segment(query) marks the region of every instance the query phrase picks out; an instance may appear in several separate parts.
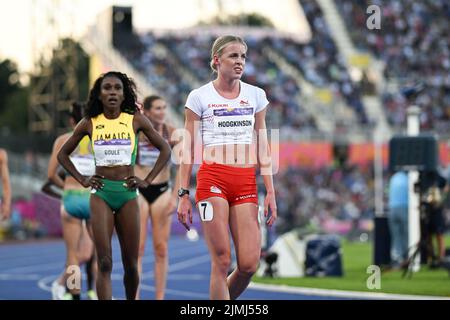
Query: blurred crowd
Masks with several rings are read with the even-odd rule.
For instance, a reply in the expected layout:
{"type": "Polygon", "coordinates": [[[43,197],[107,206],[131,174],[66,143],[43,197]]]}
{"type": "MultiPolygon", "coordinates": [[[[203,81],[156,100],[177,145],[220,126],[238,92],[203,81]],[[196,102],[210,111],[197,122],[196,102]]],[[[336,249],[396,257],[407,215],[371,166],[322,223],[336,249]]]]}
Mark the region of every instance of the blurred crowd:
{"type": "Polygon", "coordinates": [[[300,44],[290,39],[274,37],[270,39],[270,45],[284,55],[289,62],[301,71],[305,79],[316,86],[331,89],[338,96],[342,97],[351,108],[355,111],[357,118],[361,124],[367,124],[368,120],[361,99],[361,89],[359,84],[352,81],[339,53],[330,32],[328,24],[326,22],[322,11],[315,0],[302,0],[301,5],[311,28],[312,36],[311,41],[305,44],[300,44]]]}
{"type": "Polygon", "coordinates": [[[277,230],[283,232],[296,227],[304,227],[311,224],[324,229],[333,221],[356,222],[373,218],[374,210],[374,180],[372,168],[362,168],[355,166],[340,167],[336,166],[331,166],[318,169],[290,167],[284,172],[280,173],[275,177],[277,188],[277,202],[279,217],[277,230]]]}
{"type": "MultiPolygon", "coordinates": [[[[346,0],[335,0],[336,4],[340,11],[346,23],[354,44],[361,50],[368,51],[385,63],[384,76],[387,81],[393,81],[402,85],[408,85],[408,81],[423,81],[426,89],[417,97],[416,104],[423,110],[420,118],[422,130],[432,130],[446,133],[450,116],[450,37],[449,33],[450,3],[446,0],[421,1],[405,0],[360,0],[356,1],[346,0]],[[381,29],[369,30],[366,26],[366,21],[369,15],[366,11],[369,5],[377,5],[381,10],[381,29]]],[[[385,92],[383,96],[383,101],[386,108],[386,113],[391,124],[399,126],[405,123],[407,102],[400,94],[385,92]]]]}
{"type": "MultiPolygon", "coordinates": [[[[174,34],[156,35],[150,32],[141,35],[141,41],[144,45],[139,58],[130,60],[138,70],[142,70],[150,84],[158,90],[163,96],[167,97],[172,106],[181,113],[188,94],[195,86],[183,73],[182,69],[200,85],[213,79],[212,71],[209,66],[210,56],[210,48],[215,38],[215,35],[184,35],[174,34]],[[165,56],[170,52],[170,57],[165,56]]],[[[264,47],[270,44],[270,38],[258,38],[250,36],[245,38],[249,48],[246,69],[243,80],[251,84],[257,85],[265,90],[271,105],[271,111],[267,116],[268,126],[275,128],[287,128],[291,130],[302,131],[316,129],[316,123],[312,116],[306,113],[300,101],[300,89],[294,79],[279,69],[264,53],[264,47]]],[[[123,53],[130,58],[130,53],[123,53]]]]}

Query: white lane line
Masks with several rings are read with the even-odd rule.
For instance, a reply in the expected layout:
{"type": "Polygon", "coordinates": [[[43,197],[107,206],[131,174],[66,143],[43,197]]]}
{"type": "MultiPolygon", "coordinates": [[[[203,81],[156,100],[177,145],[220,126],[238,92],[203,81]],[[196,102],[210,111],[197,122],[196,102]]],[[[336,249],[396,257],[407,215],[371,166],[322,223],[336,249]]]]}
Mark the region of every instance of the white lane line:
{"type": "Polygon", "coordinates": [[[332,297],[336,297],[360,299],[378,299],[401,300],[450,300],[450,298],[436,296],[414,295],[379,293],[375,293],[355,291],[334,290],[328,289],[322,289],[302,287],[295,287],[284,285],[280,285],[266,284],[251,282],[248,288],[250,289],[274,292],[281,292],[285,293],[311,295],[332,297]]]}
{"type": "Polygon", "coordinates": [[[210,257],[209,253],[200,256],[189,259],[170,265],[168,269],[170,273],[171,272],[182,270],[190,267],[196,265],[210,261],[210,257]]]}
{"type": "Polygon", "coordinates": [[[41,276],[36,274],[6,274],[0,273],[0,280],[4,280],[9,281],[13,280],[16,281],[24,281],[37,280],[41,278],[41,276]]]}
{"type": "Polygon", "coordinates": [[[57,262],[41,264],[33,264],[28,266],[15,268],[15,267],[8,268],[8,270],[12,270],[9,272],[16,274],[32,272],[35,273],[36,271],[40,271],[49,270],[60,268],[61,269],[61,271],[64,266],[64,261],[59,261],[57,262]]]}
{"type": "MultiPolygon", "coordinates": [[[[173,249],[168,252],[169,261],[172,260],[194,254],[198,254],[206,251],[204,247],[198,247],[187,250],[184,246],[183,248],[179,248],[173,249]]],[[[151,253],[147,253],[142,260],[143,266],[152,262],[154,262],[154,255],[152,251],[151,253]]],[[[121,262],[122,261],[118,259],[113,261],[114,264],[118,262],[117,269],[123,271],[123,266],[121,262]]]]}
{"type": "Polygon", "coordinates": [[[58,274],[58,275],[54,276],[56,275],[47,276],[40,279],[37,283],[39,288],[45,291],[51,292],[51,286],[47,285],[47,282],[50,283],[54,281],[60,275],[58,274]]]}
{"type": "MultiPolygon", "coordinates": [[[[13,266],[1,271],[14,274],[27,273],[35,273],[39,271],[44,271],[57,269],[61,268],[61,271],[64,267],[64,259],[58,259],[58,262],[48,263],[32,263],[31,265],[20,267],[15,267],[13,266]]],[[[196,247],[191,251],[187,251],[185,246],[178,246],[169,251],[170,257],[175,258],[182,257],[188,254],[196,253],[199,251],[204,251],[204,247],[196,247]],[[179,256],[179,252],[184,253],[179,256]],[[202,249],[198,251],[197,248],[202,249]]],[[[116,269],[123,272],[123,267],[121,262],[120,254],[115,254],[116,258],[113,262],[114,265],[117,265],[116,269]]],[[[143,263],[149,263],[154,261],[154,256],[152,253],[149,257],[148,255],[143,259],[143,263]]]]}
{"type": "MultiPolygon", "coordinates": [[[[205,254],[200,256],[189,259],[170,265],[169,266],[168,270],[170,274],[170,272],[182,270],[190,267],[196,265],[206,262],[210,260],[209,254],[205,254]]],[[[41,278],[38,282],[38,287],[45,291],[51,291],[51,287],[50,283],[58,277],[59,277],[59,273],[55,275],[52,275],[41,278]]],[[[119,281],[123,280],[123,274],[112,273],[111,276],[111,281],[119,281]]],[[[184,256],[185,255],[180,255],[177,257],[184,256]]],[[[168,274],[168,278],[172,277],[168,274]]],[[[183,252],[187,252],[184,249],[183,252]]],[[[189,254],[193,254],[190,251],[189,254]]]]}

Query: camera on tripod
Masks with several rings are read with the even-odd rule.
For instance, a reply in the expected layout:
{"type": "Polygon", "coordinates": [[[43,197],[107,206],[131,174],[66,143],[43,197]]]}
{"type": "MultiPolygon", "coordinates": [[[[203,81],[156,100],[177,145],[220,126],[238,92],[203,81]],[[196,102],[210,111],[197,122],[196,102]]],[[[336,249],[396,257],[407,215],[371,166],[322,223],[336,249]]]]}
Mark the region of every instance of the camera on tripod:
{"type": "Polygon", "coordinates": [[[408,274],[411,276],[418,254],[422,258],[426,259],[428,254],[427,249],[430,221],[435,207],[441,205],[442,201],[442,195],[435,181],[437,176],[438,160],[438,146],[436,138],[431,135],[422,135],[415,136],[395,136],[391,139],[389,147],[390,152],[389,157],[389,168],[391,172],[402,171],[415,171],[419,172],[419,181],[414,185],[414,189],[418,196],[419,204],[418,208],[420,231],[419,235],[420,237],[414,245],[410,243],[408,259],[402,266],[404,269],[403,277],[408,274]]]}

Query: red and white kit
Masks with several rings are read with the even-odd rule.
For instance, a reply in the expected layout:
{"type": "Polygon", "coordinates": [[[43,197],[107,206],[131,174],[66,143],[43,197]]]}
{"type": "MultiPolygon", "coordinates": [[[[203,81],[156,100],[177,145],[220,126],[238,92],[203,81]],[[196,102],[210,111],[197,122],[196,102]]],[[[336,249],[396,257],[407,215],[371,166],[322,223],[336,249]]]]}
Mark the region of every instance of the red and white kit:
{"type": "MultiPolygon", "coordinates": [[[[199,116],[201,121],[201,132],[204,147],[234,144],[252,144],[255,114],[263,110],[269,103],[263,90],[259,88],[240,81],[240,95],[234,99],[226,99],[219,94],[214,87],[212,82],[192,91],[187,98],[186,107],[199,116]]],[[[197,178],[196,202],[215,196],[223,197],[228,200],[230,206],[246,202],[252,202],[257,203],[257,194],[255,168],[239,168],[216,163],[210,164],[203,163],[200,167],[197,178]]]]}

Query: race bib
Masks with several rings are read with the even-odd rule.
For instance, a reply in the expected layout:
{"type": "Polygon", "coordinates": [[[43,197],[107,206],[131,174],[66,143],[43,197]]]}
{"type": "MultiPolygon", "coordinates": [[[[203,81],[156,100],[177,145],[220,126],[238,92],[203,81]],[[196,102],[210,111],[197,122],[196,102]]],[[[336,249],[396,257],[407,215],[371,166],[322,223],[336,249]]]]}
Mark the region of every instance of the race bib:
{"type": "Polygon", "coordinates": [[[126,139],[113,139],[108,141],[103,140],[95,141],[94,146],[95,154],[96,158],[96,162],[98,166],[106,166],[131,165],[131,141],[126,139]]]}
{"type": "Polygon", "coordinates": [[[200,201],[198,204],[198,208],[200,215],[202,221],[212,221],[213,219],[214,214],[213,212],[213,208],[212,204],[208,201],[200,201]]]}
{"type": "Polygon", "coordinates": [[[253,107],[247,107],[245,108],[237,108],[217,109],[213,110],[214,118],[214,130],[216,138],[223,138],[223,140],[227,142],[244,143],[251,143],[254,123],[253,107]]]}

